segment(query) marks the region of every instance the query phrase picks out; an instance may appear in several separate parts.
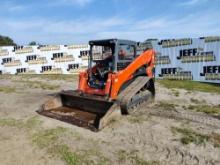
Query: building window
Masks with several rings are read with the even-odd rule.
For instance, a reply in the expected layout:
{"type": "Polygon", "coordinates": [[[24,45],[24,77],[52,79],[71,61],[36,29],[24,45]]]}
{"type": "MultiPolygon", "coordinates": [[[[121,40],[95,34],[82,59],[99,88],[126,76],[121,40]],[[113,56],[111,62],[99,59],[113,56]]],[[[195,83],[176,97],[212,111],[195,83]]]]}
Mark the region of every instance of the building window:
{"type": "Polygon", "coordinates": [[[2,61],[2,65],[6,63],[8,63],[12,62],[12,58],[3,58],[2,61]]]}
{"type": "Polygon", "coordinates": [[[42,71],[45,72],[43,71],[48,71],[52,70],[52,66],[42,66],[42,71]]]}
{"type": "Polygon", "coordinates": [[[89,51],[80,51],[80,57],[87,56],[89,55],[89,51]]]}
{"type": "Polygon", "coordinates": [[[205,37],[205,43],[214,42],[220,42],[220,36],[214,36],[210,37],[205,37]]]}
{"type": "Polygon", "coordinates": [[[166,64],[170,64],[171,62],[170,58],[168,57],[170,56],[157,56],[156,59],[156,64],[159,65],[166,64]]]}
{"type": "Polygon", "coordinates": [[[162,45],[163,48],[175,47],[179,46],[190,45],[192,44],[192,39],[170,39],[168,40],[161,40],[158,44],[158,45],[162,45]]]}
{"type": "Polygon", "coordinates": [[[54,53],[53,55],[53,59],[59,58],[63,57],[63,54],[65,53],[54,53]]]}
{"type": "Polygon", "coordinates": [[[26,68],[20,68],[16,69],[16,71],[17,74],[21,73],[25,73],[26,72],[26,68]]]}
{"type": "Polygon", "coordinates": [[[35,55],[31,55],[33,56],[28,56],[26,57],[27,61],[26,59],[27,63],[28,61],[32,61],[37,59],[37,56],[35,55]]]}
{"type": "Polygon", "coordinates": [[[23,46],[14,46],[13,52],[14,51],[23,49],[23,46]]]}
{"type": "Polygon", "coordinates": [[[79,64],[69,64],[68,67],[69,70],[74,69],[78,69],[79,68],[79,64]]]}

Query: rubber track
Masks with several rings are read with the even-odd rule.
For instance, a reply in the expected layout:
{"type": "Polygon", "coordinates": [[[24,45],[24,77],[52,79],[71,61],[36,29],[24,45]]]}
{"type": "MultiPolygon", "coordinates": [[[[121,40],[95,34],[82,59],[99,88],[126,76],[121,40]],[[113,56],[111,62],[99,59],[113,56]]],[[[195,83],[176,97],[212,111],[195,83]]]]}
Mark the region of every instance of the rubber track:
{"type": "Polygon", "coordinates": [[[120,105],[122,112],[126,112],[128,110],[128,106],[133,96],[144,87],[144,85],[151,79],[148,77],[144,76],[140,76],[138,77],[123,91],[119,94],[118,101],[120,105]]]}

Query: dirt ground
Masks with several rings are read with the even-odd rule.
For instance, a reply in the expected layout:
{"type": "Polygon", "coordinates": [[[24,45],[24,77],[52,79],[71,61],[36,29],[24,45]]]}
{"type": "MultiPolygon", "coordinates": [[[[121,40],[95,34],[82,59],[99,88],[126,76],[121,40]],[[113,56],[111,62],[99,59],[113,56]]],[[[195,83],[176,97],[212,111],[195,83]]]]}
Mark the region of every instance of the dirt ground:
{"type": "Polygon", "coordinates": [[[150,111],[161,112],[182,111],[200,115],[207,115],[204,113],[190,110],[190,106],[198,107],[202,105],[209,107],[220,107],[220,95],[195,91],[191,92],[180,89],[171,90],[167,89],[158,83],[156,85],[157,93],[155,102],[142,108],[137,110],[133,116],[123,116],[119,119],[114,121],[100,132],[97,133],[65,123],[38,115],[35,111],[53,94],[61,90],[77,88],[77,79],[64,80],[47,78],[33,77],[12,76],[1,78],[0,83],[0,165],[40,165],[45,164],[50,165],[61,165],[65,164],[69,165],[78,164],[110,164],[171,165],[179,165],[183,164],[192,165],[216,165],[220,164],[220,126],[217,119],[218,115],[213,115],[213,119],[217,122],[215,126],[199,122],[193,122],[189,120],[178,120],[171,117],[163,117],[163,115],[155,115],[150,111]]]}

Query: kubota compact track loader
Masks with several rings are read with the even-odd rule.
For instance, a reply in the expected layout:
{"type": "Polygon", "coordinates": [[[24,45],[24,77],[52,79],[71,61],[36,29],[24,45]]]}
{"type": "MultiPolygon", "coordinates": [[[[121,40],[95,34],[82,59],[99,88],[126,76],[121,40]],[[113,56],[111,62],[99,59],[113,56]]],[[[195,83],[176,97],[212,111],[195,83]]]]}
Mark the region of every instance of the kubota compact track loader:
{"type": "Polygon", "coordinates": [[[39,114],[53,118],[96,131],[102,129],[111,120],[115,117],[115,114],[130,114],[140,105],[154,98],[155,93],[154,80],[154,73],[155,51],[151,49],[145,50],[142,54],[137,54],[137,43],[133,41],[113,39],[106,40],[95,40],[89,42],[90,47],[89,62],[88,69],[79,74],[79,80],[78,89],[76,90],[63,91],[58,94],[52,99],[46,102],[38,112],[39,114]]]}

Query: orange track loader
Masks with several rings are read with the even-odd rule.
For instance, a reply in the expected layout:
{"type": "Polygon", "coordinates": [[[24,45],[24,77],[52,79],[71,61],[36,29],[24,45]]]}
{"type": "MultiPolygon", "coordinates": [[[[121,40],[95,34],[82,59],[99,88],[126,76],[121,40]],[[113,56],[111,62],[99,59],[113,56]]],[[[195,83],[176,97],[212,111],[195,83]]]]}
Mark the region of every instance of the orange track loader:
{"type": "Polygon", "coordinates": [[[88,69],[79,74],[79,82],[77,90],[63,91],[58,94],[52,99],[47,101],[38,112],[39,114],[53,118],[96,131],[101,129],[108,124],[108,122],[114,118],[116,114],[131,114],[140,105],[154,98],[155,93],[154,80],[154,71],[155,51],[151,49],[145,50],[142,54],[137,54],[137,43],[133,41],[114,39],[110,39],[106,40],[95,40],[89,42],[90,47],[89,62],[88,69]]]}

